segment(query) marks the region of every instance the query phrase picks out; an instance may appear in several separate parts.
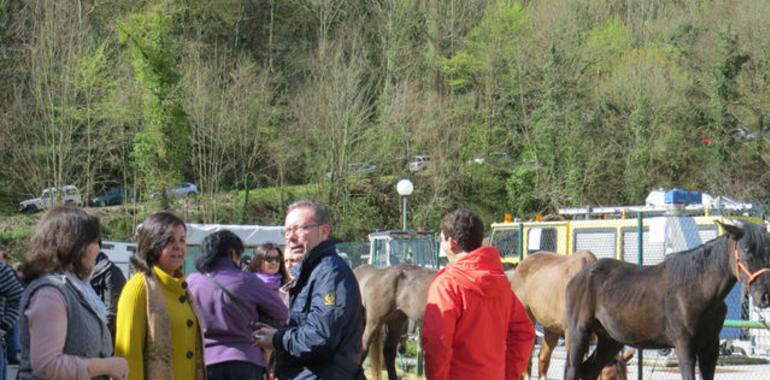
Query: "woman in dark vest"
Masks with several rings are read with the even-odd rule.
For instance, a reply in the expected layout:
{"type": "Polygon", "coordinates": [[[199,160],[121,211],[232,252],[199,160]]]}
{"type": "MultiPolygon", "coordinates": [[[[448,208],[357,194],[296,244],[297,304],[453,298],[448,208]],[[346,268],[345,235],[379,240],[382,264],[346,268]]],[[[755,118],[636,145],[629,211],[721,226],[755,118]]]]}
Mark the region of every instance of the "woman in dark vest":
{"type": "Polygon", "coordinates": [[[22,345],[22,356],[19,372],[20,379],[76,379],[101,378],[126,379],[128,368],[125,358],[112,357],[113,349],[111,336],[106,323],[107,309],[87,282],[95,264],[96,257],[99,253],[100,225],[97,217],[79,208],[71,207],[56,207],[48,212],[37,225],[27,253],[27,261],[22,268],[24,278],[30,282],[22,295],[20,328],[22,345]]]}

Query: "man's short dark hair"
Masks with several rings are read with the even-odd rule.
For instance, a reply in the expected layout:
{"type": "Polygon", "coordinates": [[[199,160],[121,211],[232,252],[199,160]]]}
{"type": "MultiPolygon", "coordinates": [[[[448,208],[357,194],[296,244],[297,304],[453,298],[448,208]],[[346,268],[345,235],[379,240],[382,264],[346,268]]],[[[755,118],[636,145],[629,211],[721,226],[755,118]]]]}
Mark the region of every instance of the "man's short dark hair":
{"type": "Polygon", "coordinates": [[[287,214],[295,209],[302,208],[308,208],[313,210],[313,219],[316,223],[323,224],[331,225],[331,219],[329,207],[324,204],[320,202],[312,200],[303,199],[294,202],[290,204],[287,210],[287,214]]]}
{"type": "Polygon", "coordinates": [[[470,252],[478,248],[482,245],[484,229],[483,222],[479,216],[467,209],[462,208],[453,211],[444,216],[441,222],[440,229],[446,238],[453,238],[464,252],[470,252]]]}

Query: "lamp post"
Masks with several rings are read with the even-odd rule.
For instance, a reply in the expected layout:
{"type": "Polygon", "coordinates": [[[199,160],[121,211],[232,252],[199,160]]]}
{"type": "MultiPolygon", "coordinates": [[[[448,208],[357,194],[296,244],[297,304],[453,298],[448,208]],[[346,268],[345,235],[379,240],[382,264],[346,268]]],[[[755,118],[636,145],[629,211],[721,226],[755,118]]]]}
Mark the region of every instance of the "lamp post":
{"type": "Polygon", "coordinates": [[[402,229],[405,230],[407,229],[407,197],[412,194],[414,189],[413,184],[408,178],[403,178],[397,183],[396,188],[397,192],[402,198],[402,229]]]}

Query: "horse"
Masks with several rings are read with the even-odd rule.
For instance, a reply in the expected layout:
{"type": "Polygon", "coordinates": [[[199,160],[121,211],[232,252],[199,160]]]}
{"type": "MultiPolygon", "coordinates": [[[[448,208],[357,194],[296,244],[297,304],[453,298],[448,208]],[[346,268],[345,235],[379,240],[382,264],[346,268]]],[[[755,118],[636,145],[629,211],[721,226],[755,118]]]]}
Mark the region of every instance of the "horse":
{"type": "Polygon", "coordinates": [[[719,336],[727,311],[724,299],[738,280],[745,286],[757,306],[764,308],[770,306],[770,276],[764,274],[770,271],[770,239],[764,226],[741,221],[735,225],[720,223],[726,233],[696,248],[671,254],[655,266],[641,266],[608,259],[601,259],[588,266],[569,281],[566,291],[566,306],[568,322],[568,348],[565,380],[595,379],[604,365],[625,345],[643,349],[675,348],[682,380],[694,380],[696,359],[703,379],[713,380],[719,352],[719,336]],[[591,334],[596,334],[598,340],[595,350],[585,359],[591,334]]]}
{"type": "MultiPolygon", "coordinates": [[[[557,345],[559,337],[564,337],[567,329],[567,320],[565,308],[565,294],[567,282],[581,270],[597,260],[594,254],[589,251],[577,251],[568,256],[561,255],[550,252],[541,251],[530,255],[520,262],[515,271],[508,272],[508,278],[512,289],[527,311],[531,319],[543,326],[544,336],[538,357],[538,370],[540,379],[546,379],[553,351],[557,345]]],[[[532,362],[530,358],[526,374],[531,375],[532,362]]]]}
{"type": "Polygon", "coordinates": [[[615,357],[607,364],[603,368],[597,380],[627,380],[627,364],[636,352],[636,350],[632,348],[623,354],[615,357]]]}
{"type": "Polygon", "coordinates": [[[396,354],[399,344],[403,342],[402,337],[406,336],[409,320],[421,321],[424,315],[427,299],[428,288],[436,274],[436,270],[408,264],[400,264],[384,268],[376,268],[370,265],[361,265],[354,270],[361,292],[366,315],[366,324],[362,340],[364,359],[370,350],[375,349],[370,357],[375,379],[379,379],[382,367],[379,351],[381,347],[389,380],[398,380],[395,365],[396,354]],[[383,343],[383,331],[385,336],[383,343]]]}

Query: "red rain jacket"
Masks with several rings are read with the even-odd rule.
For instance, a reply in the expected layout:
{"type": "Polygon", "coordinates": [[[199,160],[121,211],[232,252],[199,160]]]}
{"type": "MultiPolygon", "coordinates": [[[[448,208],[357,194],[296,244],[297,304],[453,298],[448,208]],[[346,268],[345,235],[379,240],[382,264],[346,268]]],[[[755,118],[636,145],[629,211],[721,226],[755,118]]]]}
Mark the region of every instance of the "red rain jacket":
{"type": "Polygon", "coordinates": [[[426,376],[428,380],[460,379],[467,380],[477,379],[490,380],[503,379],[514,380],[524,373],[535,338],[534,327],[523,306],[512,291],[504,272],[497,249],[493,247],[481,247],[439,271],[429,288],[423,324],[422,342],[425,355],[426,376]]]}

